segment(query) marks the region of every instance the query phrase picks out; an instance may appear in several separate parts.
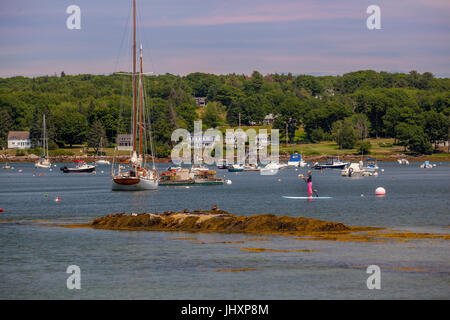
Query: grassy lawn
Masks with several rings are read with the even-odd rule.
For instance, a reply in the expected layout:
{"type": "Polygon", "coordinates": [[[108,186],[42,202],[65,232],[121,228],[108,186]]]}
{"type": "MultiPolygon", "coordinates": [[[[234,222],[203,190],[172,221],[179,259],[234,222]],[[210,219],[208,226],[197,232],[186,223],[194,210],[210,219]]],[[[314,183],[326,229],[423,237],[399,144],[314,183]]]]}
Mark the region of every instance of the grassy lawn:
{"type": "MultiPolygon", "coordinates": [[[[292,153],[296,151],[306,156],[321,155],[348,155],[357,153],[356,149],[338,149],[337,143],[330,141],[326,142],[301,144],[290,145],[280,144],[280,153],[286,152],[288,153],[292,153]]],[[[381,155],[388,155],[392,154],[403,153],[403,147],[396,146],[388,147],[383,147],[379,144],[393,144],[394,139],[368,139],[371,143],[372,147],[371,148],[370,155],[374,156],[381,155]]]]}

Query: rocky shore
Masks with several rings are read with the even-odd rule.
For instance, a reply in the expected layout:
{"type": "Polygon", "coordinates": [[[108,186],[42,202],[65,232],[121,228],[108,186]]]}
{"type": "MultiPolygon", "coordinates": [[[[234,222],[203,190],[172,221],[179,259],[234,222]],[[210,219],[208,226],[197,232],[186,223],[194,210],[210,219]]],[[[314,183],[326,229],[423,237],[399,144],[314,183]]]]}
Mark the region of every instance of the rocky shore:
{"type": "Polygon", "coordinates": [[[303,235],[313,233],[330,232],[348,232],[368,230],[374,230],[378,228],[363,227],[351,227],[338,223],[302,217],[296,217],[278,216],[271,214],[244,216],[237,216],[231,213],[221,210],[215,206],[210,210],[200,210],[190,211],[186,209],[180,212],[149,213],[131,214],[120,213],[110,214],[104,217],[97,218],[88,224],[80,225],[71,225],[65,227],[87,227],[97,229],[120,230],[125,230],[170,231],[197,232],[236,233],[303,235]]]}

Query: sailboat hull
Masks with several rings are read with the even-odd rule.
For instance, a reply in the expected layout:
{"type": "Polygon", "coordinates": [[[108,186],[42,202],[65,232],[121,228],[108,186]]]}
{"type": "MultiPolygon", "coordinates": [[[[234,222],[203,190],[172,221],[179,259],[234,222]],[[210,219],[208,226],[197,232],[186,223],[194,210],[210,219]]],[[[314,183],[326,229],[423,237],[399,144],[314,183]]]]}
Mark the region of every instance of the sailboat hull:
{"type": "Polygon", "coordinates": [[[35,164],[35,168],[49,168],[51,167],[51,163],[47,162],[49,163],[43,162],[36,162],[35,164]]]}
{"type": "Polygon", "coordinates": [[[122,178],[118,177],[120,178],[114,178],[112,184],[112,190],[115,191],[129,191],[150,190],[154,190],[158,188],[158,181],[154,180],[139,178],[132,178],[128,177],[126,178],[122,178]]]}

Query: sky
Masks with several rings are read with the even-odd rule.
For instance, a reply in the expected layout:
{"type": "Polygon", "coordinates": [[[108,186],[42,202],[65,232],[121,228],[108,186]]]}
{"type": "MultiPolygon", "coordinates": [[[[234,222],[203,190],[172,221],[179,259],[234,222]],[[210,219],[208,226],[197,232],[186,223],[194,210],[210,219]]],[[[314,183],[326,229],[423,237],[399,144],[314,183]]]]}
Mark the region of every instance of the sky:
{"type": "MultiPolygon", "coordinates": [[[[138,0],[139,42],[144,46],[144,71],[159,74],[170,73],[184,75],[194,72],[202,72],[219,74],[240,73],[250,74],[254,69],[262,73],[284,73],[321,75],[336,74],[368,69],[392,72],[427,71],[439,76],[450,77],[450,0],[217,0],[138,0]],[[366,25],[367,9],[371,5],[379,5],[381,12],[381,30],[369,30],[366,25]]],[[[52,75],[63,71],[67,74],[109,74],[114,72],[131,70],[131,31],[130,24],[131,0],[0,0],[0,77],[52,75]],[[70,30],[65,26],[69,15],[66,10],[72,4],[81,8],[81,30],[70,30]]]]}

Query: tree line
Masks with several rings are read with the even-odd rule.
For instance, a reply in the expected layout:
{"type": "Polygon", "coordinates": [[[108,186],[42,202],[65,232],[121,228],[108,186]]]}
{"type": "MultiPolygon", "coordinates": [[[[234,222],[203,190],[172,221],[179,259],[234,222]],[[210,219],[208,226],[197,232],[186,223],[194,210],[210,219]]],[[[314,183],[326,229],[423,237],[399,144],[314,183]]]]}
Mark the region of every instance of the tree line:
{"type": "MultiPolygon", "coordinates": [[[[433,153],[433,144],[448,139],[450,110],[450,78],[436,78],[429,72],[392,73],[363,70],[337,76],[319,76],[283,74],[262,74],[256,71],[249,76],[242,74],[217,75],[202,73],[193,73],[186,76],[179,76],[170,74],[145,76],[146,115],[151,119],[151,128],[158,156],[167,156],[171,151],[171,132],[176,128],[185,128],[192,131],[194,121],[201,117],[205,127],[236,126],[240,123],[247,126],[262,124],[264,117],[269,114],[276,116],[272,127],[279,129],[281,138],[287,136],[290,143],[336,140],[340,148],[353,148],[369,137],[379,137],[394,138],[396,143],[415,153],[433,153]],[[207,104],[203,111],[198,110],[193,97],[206,97],[207,104]],[[300,126],[304,129],[304,136],[295,135],[300,126]]],[[[67,75],[62,72],[60,76],[24,77],[0,78],[0,145],[5,148],[8,130],[30,130],[33,142],[40,140],[42,128],[42,114],[46,115],[51,148],[84,144],[97,148],[101,136],[104,146],[113,145],[118,133],[129,133],[131,125],[131,79],[124,74],[98,75],[67,75]]]]}

